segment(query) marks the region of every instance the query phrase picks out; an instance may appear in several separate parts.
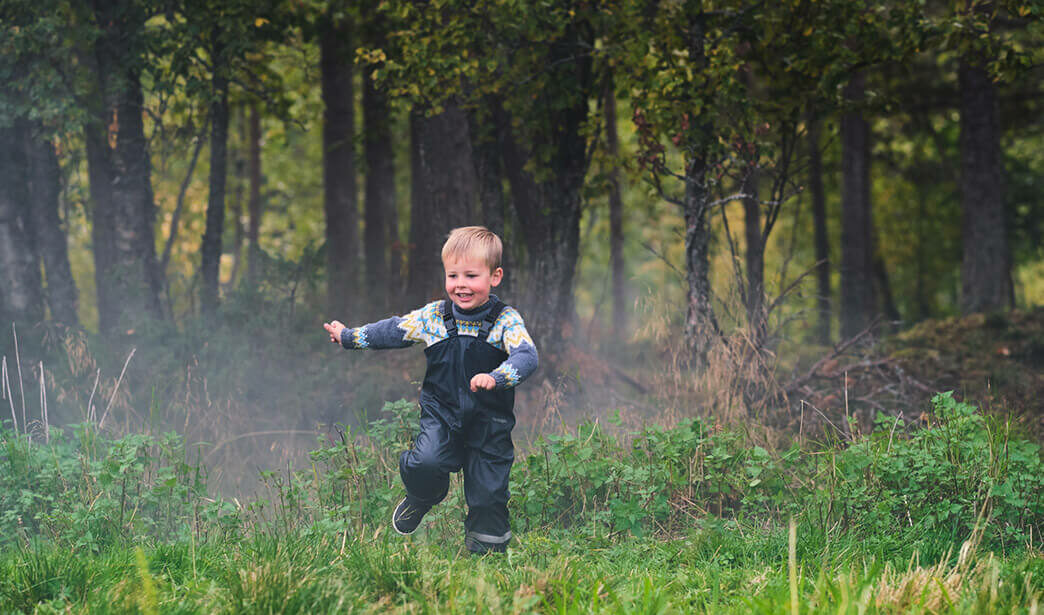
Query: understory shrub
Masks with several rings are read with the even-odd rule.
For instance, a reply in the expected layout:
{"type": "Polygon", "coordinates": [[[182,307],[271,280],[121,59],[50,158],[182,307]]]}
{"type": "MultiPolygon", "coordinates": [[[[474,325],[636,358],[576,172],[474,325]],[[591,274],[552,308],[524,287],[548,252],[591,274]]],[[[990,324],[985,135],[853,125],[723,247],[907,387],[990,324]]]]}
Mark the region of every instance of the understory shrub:
{"type": "MultiPolygon", "coordinates": [[[[512,472],[512,518],[515,530],[530,531],[573,526],[635,535],[684,533],[711,518],[733,519],[749,525],[780,526],[795,516],[811,540],[844,531],[849,536],[930,537],[947,547],[959,544],[980,526],[984,546],[1006,548],[1032,544],[1044,526],[1044,466],[1038,444],[1010,430],[1009,426],[946,393],[935,396],[928,426],[906,426],[901,419],[883,417],[873,433],[833,445],[795,445],[781,453],[752,445],[740,431],[712,428],[701,419],[690,419],[673,428],[651,426],[630,434],[617,434],[595,423],[539,438],[527,455],[520,455],[512,472]]],[[[321,438],[308,466],[260,473],[269,491],[243,505],[208,496],[205,468],[189,462],[182,439],[174,433],[157,436],[135,434],[109,440],[88,424],[71,427],[71,437],[54,428],[47,444],[0,431],[0,543],[43,536],[83,549],[145,537],[206,542],[209,538],[303,530],[319,536],[355,536],[382,527],[402,491],[398,476],[398,454],[408,446],[417,421],[417,404],[400,401],[386,404],[381,416],[356,434],[342,426],[336,438],[321,438]]],[[[431,513],[437,519],[450,519],[464,508],[459,485],[451,490],[450,502],[431,513]]]]}

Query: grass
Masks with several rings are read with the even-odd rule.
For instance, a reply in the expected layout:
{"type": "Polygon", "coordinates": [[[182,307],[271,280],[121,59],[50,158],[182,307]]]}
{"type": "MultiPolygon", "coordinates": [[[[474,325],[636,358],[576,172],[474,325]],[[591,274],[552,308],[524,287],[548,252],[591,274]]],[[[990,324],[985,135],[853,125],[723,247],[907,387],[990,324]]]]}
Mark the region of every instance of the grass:
{"type": "Polygon", "coordinates": [[[742,533],[722,524],[710,524],[672,540],[587,535],[578,531],[534,532],[520,534],[507,555],[476,557],[464,553],[460,544],[430,532],[406,540],[381,528],[371,535],[259,534],[234,541],[194,546],[187,544],[120,545],[101,553],[80,553],[42,542],[7,550],[0,557],[0,606],[5,612],[178,613],[333,613],[356,612],[407,613],[743,613],[908,613],[1035,613],[1039,607],[1044,559],[1030,552],[1002,560],[976,550],[971,542],[959,556],[928,565],[885,561],[860,551],[859,544],[836,542],[821,551],[808,551],[788,566],[787,528],[745,529],[742,533]]]}
{"type": "Polygon", "coordinates": [[[874,432],[845,441],[796,443],[786,450],[765,450],[743,433],[689,418],[671,429],[653,425],[623,436],[589,423],[540,438],[512,469],[514,541],[507,554],[475,557],[463,550],[463,498],[459,475],[452,476],[451,496],[430,515],[423,530],[405,540],[389,530],[386,519],[402,491],[394,470],[396,453],[409,444],[417,408],[410,402],[389,403],[382,416],[354,432],[319,440],[307,467],[260,472],[267,491],[244,503],[211,498],[205,466],[194,464],[179,434],[108,436],[91,423],[53,430],[46,444],[0,428],[0,613],[784,613],[1037,613],[1044,588],[1044,560],[1038,548],[1044,517],[1044,463],[1039,445],[948,393],[933,399],[933,419],[926,427],[885,420],[874,432]]]}

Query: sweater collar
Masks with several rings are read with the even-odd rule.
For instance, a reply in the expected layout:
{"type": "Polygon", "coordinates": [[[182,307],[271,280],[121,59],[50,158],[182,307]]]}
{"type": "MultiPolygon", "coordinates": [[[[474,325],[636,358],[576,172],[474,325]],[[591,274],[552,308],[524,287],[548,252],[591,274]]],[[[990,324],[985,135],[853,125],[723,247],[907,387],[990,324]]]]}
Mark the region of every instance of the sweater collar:
{"type": "Polygon", "coordinates": [[[490,294],[489,298],[483,305],[468,309],[462,309],[455,304],[452,304],[455,313],[461,316],[472,317],[478,315],[484,315],[492,306],[495,301],[499,301],[499,298],[495,294],[490,294]]]}

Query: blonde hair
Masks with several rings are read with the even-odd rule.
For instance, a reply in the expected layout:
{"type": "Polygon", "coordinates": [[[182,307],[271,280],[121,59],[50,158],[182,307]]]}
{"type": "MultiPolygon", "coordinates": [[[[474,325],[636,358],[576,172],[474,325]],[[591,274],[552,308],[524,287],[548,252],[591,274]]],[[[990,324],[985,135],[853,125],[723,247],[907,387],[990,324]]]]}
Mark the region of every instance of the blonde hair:
{"type": "Polygon", "coordinates": [[[474,256],[484,261],[489,268],[491,272],[501,266],[502,250],[502,243],[500,238],[493,232],[482,226],[457,227],[451,231],[442,249],[441,256],[444,263],[448,260],[455,260],[474,256]]]}

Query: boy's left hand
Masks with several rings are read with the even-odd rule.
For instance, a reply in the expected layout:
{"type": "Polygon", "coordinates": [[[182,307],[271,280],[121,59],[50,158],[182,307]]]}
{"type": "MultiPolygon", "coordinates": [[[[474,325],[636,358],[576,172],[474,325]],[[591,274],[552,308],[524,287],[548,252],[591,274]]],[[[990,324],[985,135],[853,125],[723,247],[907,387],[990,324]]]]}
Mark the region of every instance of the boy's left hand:
{"type": "Polygon", "coordinates": [[[476,392],[478,389],[491,390],[495,388],[496,382],[494,378],[488,373],[484,373],[482,374],[478,374],[473,377],[470,382],[470,388],[472,392],[476,392]]]}

